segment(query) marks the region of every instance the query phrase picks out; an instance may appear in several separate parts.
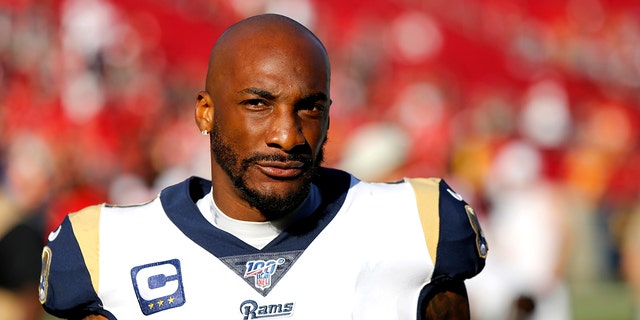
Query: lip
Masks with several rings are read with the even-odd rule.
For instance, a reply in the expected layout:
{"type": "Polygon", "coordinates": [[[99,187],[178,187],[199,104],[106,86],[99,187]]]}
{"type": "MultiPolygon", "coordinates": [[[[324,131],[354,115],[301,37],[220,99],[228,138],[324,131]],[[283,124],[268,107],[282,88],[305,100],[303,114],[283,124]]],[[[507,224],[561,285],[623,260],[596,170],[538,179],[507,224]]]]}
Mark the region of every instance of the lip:
{"type": "Polygon", "coordinates": [[[257,167],[266,175],[273,178],[280,179],[291,179],[297,177],[303,173],[304,163],[296,161],[285,162],[273,161],[265,161],[257,163],[257,167]]]}

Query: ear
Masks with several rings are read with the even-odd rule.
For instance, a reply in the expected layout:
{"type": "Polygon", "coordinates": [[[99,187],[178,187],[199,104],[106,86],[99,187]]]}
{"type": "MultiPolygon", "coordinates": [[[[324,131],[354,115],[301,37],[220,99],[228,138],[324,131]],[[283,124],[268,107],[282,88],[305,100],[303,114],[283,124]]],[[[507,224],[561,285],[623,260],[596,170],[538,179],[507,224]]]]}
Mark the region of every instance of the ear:
{"type": "Polygon", "coordinates": [[[333,101],[330,98],[329,100],[329,110],[327,111],[329,114],[327,116],[327,131],[329,130],[330,126],[330,121],[331,119],[330,115],[329,111],[333,101]]]}
{"type": "Polygon", "coordinates": [[[213,125],[214,109],[213,102],[208,92],[204,91],[200,91],[197,96],[195,108],[195,120],[198,127],[199,131],[204,131],[211,132],[213,125]]]}

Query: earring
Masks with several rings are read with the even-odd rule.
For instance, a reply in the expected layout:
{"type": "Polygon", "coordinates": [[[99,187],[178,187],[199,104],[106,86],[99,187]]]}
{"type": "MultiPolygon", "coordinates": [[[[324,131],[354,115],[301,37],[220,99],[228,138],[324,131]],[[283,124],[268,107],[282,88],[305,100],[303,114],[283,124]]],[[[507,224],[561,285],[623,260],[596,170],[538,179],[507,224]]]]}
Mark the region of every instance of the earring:
{"type": "Polygon", "coordinates": [[[206,129],[201,131],[202,135],[208,135],[208,131],[206,129]]]}

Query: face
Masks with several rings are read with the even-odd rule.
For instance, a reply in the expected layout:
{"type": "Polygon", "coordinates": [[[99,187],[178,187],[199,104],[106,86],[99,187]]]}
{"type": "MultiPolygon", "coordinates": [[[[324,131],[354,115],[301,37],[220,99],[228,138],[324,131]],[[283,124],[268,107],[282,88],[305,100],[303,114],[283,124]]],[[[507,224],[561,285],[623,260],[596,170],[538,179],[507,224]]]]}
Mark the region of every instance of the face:
{"type": "Polygon", "coordinates": [[[322,161],[323,147],[327,134],[329,118],[329,76],[325,59],[315,48],[299,44],[293,45],[289,41],[278,46],[270,43],[261,50],[259,44],[246,51],[234,51],[234,60],[217,74],[215,84],[210,88],[214,109],[211,143],[213,158],[214,188],[233,188],[232,192],[262,213],[267,220],[276,219],[294,210],[308,195],[312,179],[322,161]],[[216,172],[224,173],[226,183],[220,183],[216,172]],[[316,52],[311,55],[304,52],[316,52]]]}

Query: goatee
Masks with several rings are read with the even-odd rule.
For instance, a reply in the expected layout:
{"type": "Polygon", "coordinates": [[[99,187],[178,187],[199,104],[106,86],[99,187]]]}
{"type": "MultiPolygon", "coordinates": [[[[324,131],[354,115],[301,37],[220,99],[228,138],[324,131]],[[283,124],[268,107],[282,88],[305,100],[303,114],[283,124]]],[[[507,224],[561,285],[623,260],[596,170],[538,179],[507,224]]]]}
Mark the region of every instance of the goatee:
{"type": "Polygon", "coordinates": [[[210,136],[212,153],[216,161],[225,172],[234,185],[240,192],[243,198],[252,206],[259,210],[269,221],[276,220],[285,216],[301,205],[310,192],[311,183],[317,172],[323,160],[324,150],[324,142],[314,162],[310,152],[280,155],[254,153],[240,161],[238,154],[233,150],[225,137],[221,135],[217,123],[214,123],[210,136]],[[300,188],[296,188],[293,192],[283,196],[268,194],[261,190],[249,187],[246,174],[249,168],[259,161],[276,161],[280,162],[295,161],[303,163],[303,182],[300,188]]]}

